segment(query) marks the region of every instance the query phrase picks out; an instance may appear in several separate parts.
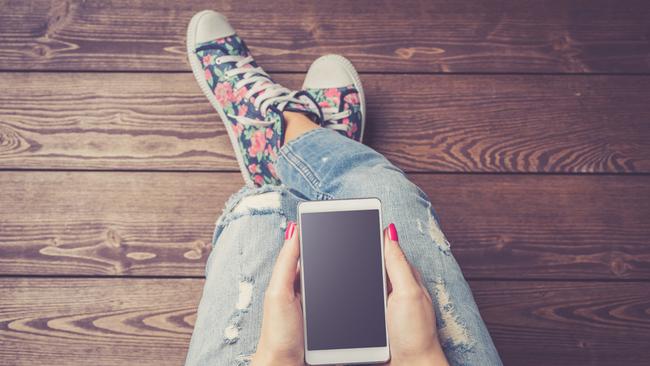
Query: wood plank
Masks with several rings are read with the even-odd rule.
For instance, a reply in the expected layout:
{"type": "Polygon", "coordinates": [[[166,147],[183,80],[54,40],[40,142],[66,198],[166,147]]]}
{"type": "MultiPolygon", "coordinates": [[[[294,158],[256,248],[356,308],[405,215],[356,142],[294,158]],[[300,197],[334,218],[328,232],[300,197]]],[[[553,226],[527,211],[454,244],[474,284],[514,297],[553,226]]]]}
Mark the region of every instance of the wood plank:
{"type": "MultiPolygon", "coordinates": [[[[368,122],[366,142],[408,172],[520,172],[629,173],[650,172],[650,98],[650,76],[602,76],[494,75],[488,76],[466,75],[433,76],[411,75],[368,75],[363,78],[368,98],[368,122]]],[[[217,114],[202,95],[190,74],[0,73],[0,85],[11,85],[0,96],[0,169],[119,169],[233,171],[237,170],[229,140],[217,114]]],[[[291,87],[300,87],[300,75],[280,75],[279,81],[291,87]]]]}
{"type": "Polygon", "coordinates": [[[305,71],[310,62],[320,55],[333,52],[348,55],[362,71],[383,72],[459,72],[646,73],[650,71],[648,29],[650,10],[645,0],[618,1],[614,0],[579,1],[544,0],[513,1],[499,0],[462,2],[450,0],[423,1],[417,0],[370,2],[354,2],[335,0],[321,2],[201,0],[179,2],[172,0],[113,0],[108,3],[96,1],[33,0],[29,1],[3,1],[0,5],[0,70],[187,70],[184,41],[187,22],[196,11],[215,8],[226,14],[262,64],[270,71],[305,71]]]}
{"type": "MultiPolygon", "coordinates": [[[[97,365],[179,365],[184,361],[203,283],[200,279],[35,279],[6,278],[0,281],[0,358],[14,365],[45,365],[55,358],[60,365],[85,365],[90,356],[97,365]]],[[[644,350],[650,339],[649,297],[650,283],[619,283],[478,281],[470,283],[480,309],[505,364],[514,365],[647,365],[650,357],[644,350]]]]}
{"type": "Polygon", "coordinates": [[[0,279],[0,355],[4,364],[19,365],[49,365],[53,363],[67,366],[88,364],[89,358],[96,365],[181,365],[184,361],[195,319],[196,308],[201,294],[203,280],[138,280],[124,279],[120,280],[70,279],[6,279],[0,279]]]}
{"type": "Polygon", "coordinates": [[[204,264],[209,251],[214,224],[227,198],[244,184],[240,174],[136,173],[84,173],[38,172],[24,173],[0,172],[4,216],[0,220],[0,249],[3,253],[0,263],[2,274],[36,274],[40,275],[77,274],[202,276],[204,264]]]}
{"type": "MultiPolygon", "coordinates": [[[[0,172],[2,210],[0,214],[0,274],[23,275],[101,275],[202,276],[215,221],[227,197],[243,183],[238,173],[145,173],[123,172],[0,172]]],[[[628,279],[650,279],[650,176],[606,176],[414,174],[412,178],[430,197],[439,214],[455,255],[468,278],[628,279]]]]}
{"type": "Polygon", "coordinates": [[[483,281],[469,282],[482,315],[505,365],[646,365],[650,363],[650,355],[645,349],[650,340],[650,297],[650,283],[535,282],[483,281]]]}

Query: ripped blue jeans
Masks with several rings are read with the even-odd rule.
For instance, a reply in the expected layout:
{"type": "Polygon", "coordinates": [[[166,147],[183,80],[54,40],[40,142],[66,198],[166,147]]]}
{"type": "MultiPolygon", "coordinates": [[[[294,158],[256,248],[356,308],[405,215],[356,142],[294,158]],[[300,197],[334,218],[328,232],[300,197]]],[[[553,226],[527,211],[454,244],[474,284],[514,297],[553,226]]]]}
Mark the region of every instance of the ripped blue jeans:
{"type": "Polygon", "coordinates": [[[296,221],[296,206],[302,200],[317,200],[370,197],[378,197],[382,202],[384,226],[394,222],[400,235],[400,243],[411,264],[420,272],[434,303],[439,335],[444,351],[451,365],[501,365],[500,359],[478,310],[469,287],[451,252],[449,244],[441,230],[429,199],[421,190],[407,179],[403,173],[380,154],[370,148],[327,129],[315,129],[282,146],[276,166],[283,185],[258,188],[245,187],[230,199],[216,225],[213,242],[214,246],[206,266],[206,280],[185,365],[247,365],[255,351],[261,328],[264,291],[268,284],[276,256],[283,242],[284,229],[289,220],[296,221]]]}

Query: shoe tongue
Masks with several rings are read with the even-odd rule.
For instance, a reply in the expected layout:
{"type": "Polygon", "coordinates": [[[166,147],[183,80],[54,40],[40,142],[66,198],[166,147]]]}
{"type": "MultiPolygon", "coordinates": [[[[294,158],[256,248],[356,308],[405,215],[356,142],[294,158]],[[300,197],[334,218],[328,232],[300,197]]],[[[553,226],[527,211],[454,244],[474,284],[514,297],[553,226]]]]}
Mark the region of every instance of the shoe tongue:
{"type": "Polygon", "coordinates": [[[207,41],[197,45],[196,48],[197,54],[200,54],[201,56],[210,54],[215,57],[224,56],[240,56],[245,57],[249,55],[248,49],[244,41],[242,40],[235,34],[227,37],[207,41]]]}

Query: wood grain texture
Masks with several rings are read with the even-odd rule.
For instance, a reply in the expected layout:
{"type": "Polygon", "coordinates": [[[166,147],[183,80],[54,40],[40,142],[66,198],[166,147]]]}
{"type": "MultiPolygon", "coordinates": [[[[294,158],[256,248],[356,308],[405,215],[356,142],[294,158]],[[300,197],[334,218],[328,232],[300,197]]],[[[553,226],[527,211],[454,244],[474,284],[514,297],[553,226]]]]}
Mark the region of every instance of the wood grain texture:
{"type": "Polygon", "coordinates": [[[0,246],[4,254],[0,260],[2,272],[6,274],[72,275],[89,274],[128,275],[133,274],[166,276],[203,275],[203,266],[209,251],[214,224],[227,198],[244,184],[240,174],[135,173],[63,173],[59,172],[23,173],[1,172],[0,179],[3,190],[3,205],[6,216],[0,219],[0,246]]]}
{"type": "Polygon", "coordinates": [[[2,1],[0,11],[0,70],[189,70],[185,58],[185,35],[187,22],[195,12],[205,9],[216,9],[227,15],[241,36],[246,39],[259,61],[270,71],[303,71],[317,56],[333,52],[348,55],[361,71],[398,72],[566,72],[647,73],[650,69],[650,42],[648,38],[650,11],[646,1],[582,0],[507,1],[501,0],[458,2],[451,0],[422,1],[418,0],[367,2],[336,0],[316,2],[208,0],[178,1],[171,0],[105,1],[34,0],[30,1],[2,1]]]}
{"type": "Polygon", "coordinates": [[[647,365],[650,361],[650,353],[643,351],[650,340],[650,283],[533,282],[482,281],[470,283],[476,301],[505,365],[647,365]]]}
{"type": "MultiPolygon", "coordinates": [[[[56,359],[58,365],[85,365],[90,357],[96,365],[176,365],[183,364],[195,318],[194,313],[200,297],[203,279],[0,279],[0,359],[15,365],[45,365],[56,359]]],[[[649,283],[608,283],[480,281],[470,283],[483,316],[506,365],[610,365],[614,364],[648,365],[650,355],[640,351],[650,342],[650,300],[647,295],[650,290],[649,283]]]]}
{"type": "Polygon", "coordinates": [[[179,365],[184,361],[204,280],[203,276],[214,224],[226,199],[243,184],[225,129],[192,78],[185,54],[185,25],[196,11],[211,8],[226,13],[265,70],[278,73],[276,80],[292,88],[300,87],[303,74],[315,57],[332,52],[348,56],[362,73],[369,106],[365,141],[405,171],[430,197],[505,365],[649,365],[650,357],[650,137],[650,9],[646,0],[485,0],[322,1],[92,0],[0,0],[0,364],[13,365],[126,365],[179,365]],[[457,173],[523,173],[527,174],[461,174],[457,173]]]}
{"type": "Polygon", "coordinates": [[[4,365],[86,365],[90,359],[95,365],[181,365],[184,361],[195,319],[195,313],[201,294],[203,280],[138,280],[132,279],[113,280],[69,279],[0,279],[0,359],[4,365]]]}
{"type": "MultiPolygon", "coordinates": [[[[417,75],[368,75],[363,78],[368,101],[368,122],[365,142],[384,154],[407,172],[512,172],[631,173],[650,172],[650,76],[580,76],[512,75],[484,76],[466,75],[427,76],[417,75]]],[[[9,85],[0,96],[0,169],[119,169],[237,171],[237,167],[225,129],[190,74],[0,73],[0,85],[9,85]]],[[[279,81],[291,87],[299,87],[302,81],[299,75],[280,75],[279,81]]]]}
{"type": "MultiPolygon", "coordinates": [[[[3,207],[0,211],[0,274],[79,275],[95,275],[202,276],[215,222],[227,197],[239,188],[243,181],[238,173],[144,173],[122,172],[1,172],[0,177],[3,207]]],[[[416,174],[411,177],[430,197],[441,218],[442,227],[452,244],[453,251],[467,278],[630,279],[650,279],[650,176],[427,175],[416,174]]]]}

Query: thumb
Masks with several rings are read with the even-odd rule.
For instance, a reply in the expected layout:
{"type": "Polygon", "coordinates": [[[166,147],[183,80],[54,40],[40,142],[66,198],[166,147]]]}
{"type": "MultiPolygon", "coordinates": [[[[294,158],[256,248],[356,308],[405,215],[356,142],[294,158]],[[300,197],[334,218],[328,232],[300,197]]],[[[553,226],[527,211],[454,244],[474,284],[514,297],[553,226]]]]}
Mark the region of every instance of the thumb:
{"type": "Polygon", "coordinates": [[[386,271],[394,292],[408,291],[413,289],[418,290],[419,286],[417,280],[414,276],[407,259],[401,249],[398,242],[397,231],[394,224],[391,223],[384,231],[385,241],[385,257],[386,271]]]}
{"type": "Polygon", "coordinates": [[[269,288],[271,288],[282,291],[289,291],[293,293],[294,285],[296,278],[297,269],[300,253],[299,238],[297,226],[295,222],[289,222],[285,232],[285,242],[278,255],[271,277],[269,284],[269,288]]]}

